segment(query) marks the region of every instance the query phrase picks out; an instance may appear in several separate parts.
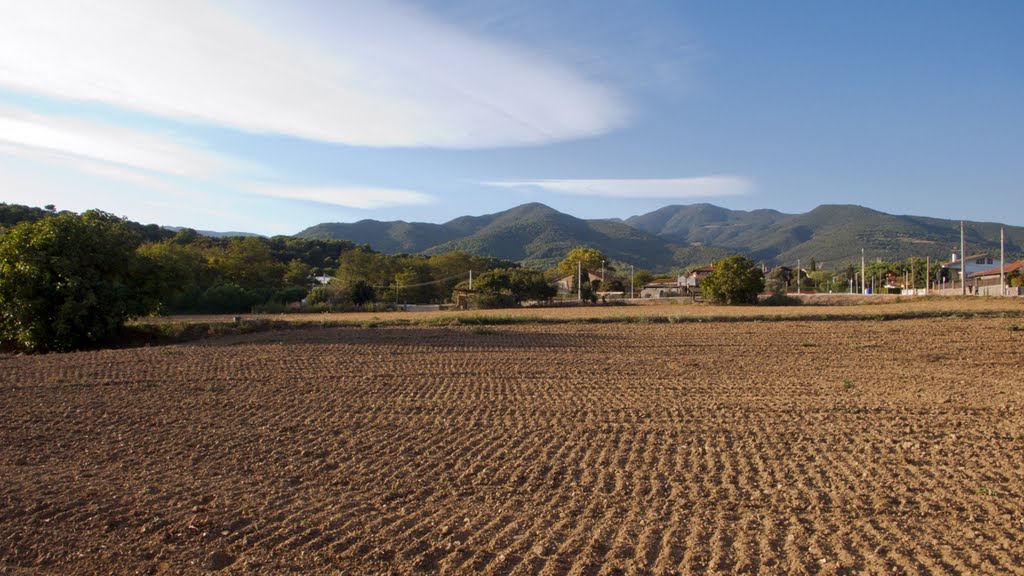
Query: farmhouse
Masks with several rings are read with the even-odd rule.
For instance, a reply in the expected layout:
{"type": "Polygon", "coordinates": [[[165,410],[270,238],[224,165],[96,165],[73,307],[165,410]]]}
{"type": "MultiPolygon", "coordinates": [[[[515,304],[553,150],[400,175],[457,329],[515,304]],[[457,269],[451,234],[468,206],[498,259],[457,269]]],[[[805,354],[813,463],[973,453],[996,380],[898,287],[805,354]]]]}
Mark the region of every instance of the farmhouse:
{"type": "Polygon", "coordinates": [[[661,278],[644,285],[641,291],[641,298],[661,298],[679,296],[683,294],[684,287],[680,285],[679,279],[665,278],[661,278]]]}
{"type": "Polygon", "coordinates": [[[657,279],[643,286],[641,293],[641,298],[659,298],[685,296],[694,296],[699,292],[700,282],[713,271],[713,266],[704,266],[693,269],[673,279],[668,277],[657,279]]]}
{"type": "Polygon", "coordinates": [[[681,285],[693,288],[699,287],[700,281],[713,271],[714,267],[712,266],[705,266],[701,267],[695,268],[688,273],[680,277],[680,283],[681,285]]]}
{"type": "MultiPolygon", "coordinates": [[[[575,285],[577,278],[577,274],[573,273],[556,279],[551,284],[556,287],[558,295],[570,295],[575,293],[575,285]]],[[[584,270],[582,273],[593,286],[600,284],[603,279],[601,273],[584,270]]]]}

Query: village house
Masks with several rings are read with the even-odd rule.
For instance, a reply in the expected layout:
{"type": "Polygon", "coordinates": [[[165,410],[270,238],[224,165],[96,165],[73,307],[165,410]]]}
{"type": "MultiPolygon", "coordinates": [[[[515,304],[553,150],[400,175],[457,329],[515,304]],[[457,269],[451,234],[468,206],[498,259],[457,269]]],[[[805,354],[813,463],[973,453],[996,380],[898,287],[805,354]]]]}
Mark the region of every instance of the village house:
{"type": "Polygon", "coordinates": [[[1024,260],[1019,260],[1003,267],[998,266],[968,274],[968,285],[972,293],[980,295],[995,296],[1000,296],[1004,295],[1000,281],[1002,276],[1007,277],[1005,294],[1010,295],[1021,295],[1024,291],[1021,287],[1009,287],[1009,276],[1024,273],[1024,260]]]}
{"type": "MultiPolygon", "coordinates": [[[[571,295],[576,293],[575,288],[577,277],[577,273],[573,273],[556,279],[551,283],[557,290],[557,295],[571,295]]],[[[592,287],[598,286],[603,280],[601,273],[585,270],[581,272],[585,278],[591,283],[592,287]]]]}
{"type": "Polygon", "coordinates": [[[712,266],[704,266],[690,270],[687,274],[680,276],[679,281],[681,285],[693,288],[699,287],[700,281],[713,271],[714,267],[712,266]]]}
{"type": "Polygon", "coordinates": [[[956,253],[952,253],[951,261],[942,265],[938,272],[937,279],[940,282],[953,282],[958,284],[961,278],[961,269],[963,269],[968,278],[973,274],[984,271],[993,267],[998,268],[1002,262],[999,258],[995,258],[987,253],[983,253],[975,254],[961,260],[959,260],[956,253]]]}
{"type": "Polygon", "coordinates": [[[713,271],[713,266],[704,266],[695,268],[674,278],[660,278],[644,285],[639,296],[643,298],[660,298],[684,296],[694,296],[699,293],[701,280],[713,271]]]}

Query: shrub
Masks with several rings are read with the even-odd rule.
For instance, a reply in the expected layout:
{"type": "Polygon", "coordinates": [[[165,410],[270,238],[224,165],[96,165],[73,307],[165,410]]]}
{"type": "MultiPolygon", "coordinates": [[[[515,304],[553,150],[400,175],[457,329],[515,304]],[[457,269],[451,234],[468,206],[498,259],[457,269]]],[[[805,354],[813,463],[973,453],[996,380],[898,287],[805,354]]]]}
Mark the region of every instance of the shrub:
{"type": "Polygon", "coordinates": [[[114,336],[129,318],[154,311],[159,305],[158,295],[150,293],[156,284],[146,279],[148,266],[134,254],[138,239],[124,220],[99,211],[90,211],[80,215],[64,213],[17,225],[0,234],[0,339],[13,347],[29,351],[64,351],[88,347],[114,336]]]}

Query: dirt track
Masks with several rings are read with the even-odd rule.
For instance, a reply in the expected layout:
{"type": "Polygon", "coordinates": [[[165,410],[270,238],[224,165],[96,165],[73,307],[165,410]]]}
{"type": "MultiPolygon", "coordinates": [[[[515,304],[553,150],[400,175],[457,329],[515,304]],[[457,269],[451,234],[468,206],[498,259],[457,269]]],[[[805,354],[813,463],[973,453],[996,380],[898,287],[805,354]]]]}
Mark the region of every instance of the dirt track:
{"type": "Polygon", "coordinates": [[[286,573],[290,572],[550,574],[683,573],[761,574],[934,573],[1024,574],[1024,330],[1009,329],[1021,319],[938,320],[497,326],[486,328],[314,328],[210,340],[200,344],[42,356],[0,356],[0,573],[286,573]]]}

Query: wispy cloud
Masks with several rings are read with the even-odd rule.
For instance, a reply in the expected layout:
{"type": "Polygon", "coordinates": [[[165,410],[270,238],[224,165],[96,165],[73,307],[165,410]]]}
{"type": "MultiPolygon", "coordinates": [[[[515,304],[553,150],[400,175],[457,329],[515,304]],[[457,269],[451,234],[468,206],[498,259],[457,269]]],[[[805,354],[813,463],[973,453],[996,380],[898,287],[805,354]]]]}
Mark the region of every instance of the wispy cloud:
{"type": "Polygon", "coordinates": [[[191,143],[168,136],[161,136],[113,124],[71,117],[44,115],[14,107],[0,106],[0,142],[9,153],[21,154],[35,152],[45,152],[69,157],[65,161],[80,164],[85,160],[170,175],[197,178],[206,178],[226,169],[229,162],[212,152],[206,151],[191,143]]]}
{"type": "Polygon", "coordinates": [[[435,200],[432,196],[417,191],[402,189],[367,187],[251,187],[250,191],[260,195],[279,198],[310,201],[325,204],[360,209],[373,209],[398,206],[430,204],[435,200]]]}
{"type": "Polygon", "coordinates": [[[700,177],[653,179],[549,179],[496,181],[486,183],[491,186],[506,188],[544,191],[562,194],[596,197],[613,198],[687,199],[698,198],[709,198],[744,195],[753,190],[754,186],[750,180],[735,176],[721,175],[700,177]]]}
{"type": "Polygon", "coordinates": [[[629,114],[617,94],[575,70],[527,50],[469,33],[408,5],[385,1],[298,2],[288,3],[181,0],[170,2],[47,0],[0,0],[0,87],[56,98],[97,102],[171,118],[202,121],[257,132],[270,132],[351,145],[471,148],[536,144],[603,134],[623,124],[629,114]]]}

